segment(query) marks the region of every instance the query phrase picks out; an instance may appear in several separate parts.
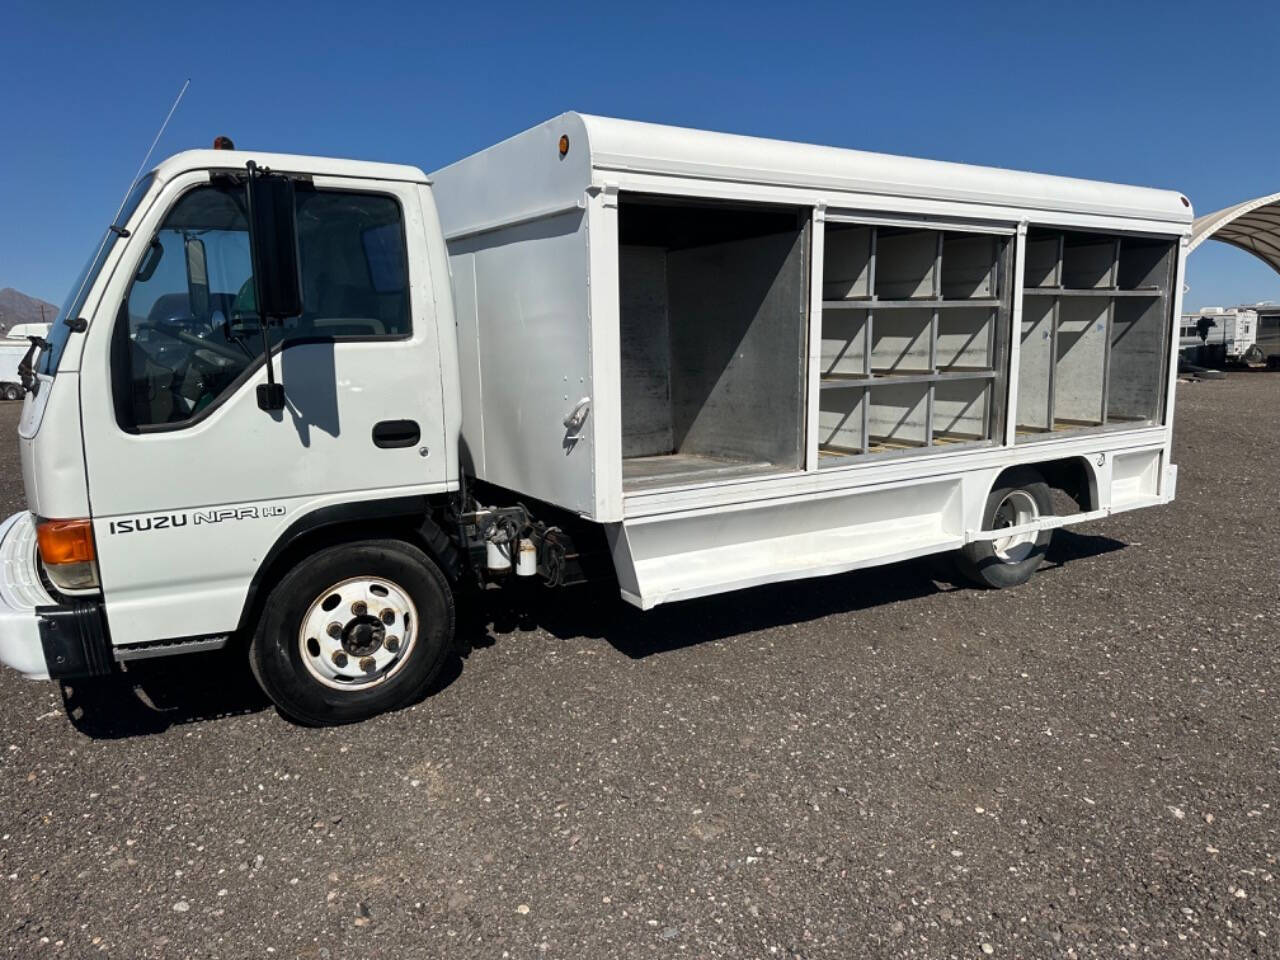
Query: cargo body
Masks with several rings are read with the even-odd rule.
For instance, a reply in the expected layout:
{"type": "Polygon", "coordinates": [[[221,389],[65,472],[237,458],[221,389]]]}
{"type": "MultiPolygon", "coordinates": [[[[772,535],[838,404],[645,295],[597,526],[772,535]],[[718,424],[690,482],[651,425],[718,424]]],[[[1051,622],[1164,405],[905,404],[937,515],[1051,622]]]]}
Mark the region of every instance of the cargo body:
{"type": "Polygon", "coordinates": [[[557,504],[606,526],[624,597],[642,607],[737,587],[858,567],[961,546],[982,526],[982,509],[997,475],[1015,465],[1068,461],[1082,488],[1084,512],[1096,515],[1158,503],[1170,497],[1173,330],[1190,208],[1179,194],[567,114],[432,174],[455,284],[463,398],[462,445],[477,478],[557,504]],[[579,409],[590,410],[581,429],[563,423],[579,409]]]}

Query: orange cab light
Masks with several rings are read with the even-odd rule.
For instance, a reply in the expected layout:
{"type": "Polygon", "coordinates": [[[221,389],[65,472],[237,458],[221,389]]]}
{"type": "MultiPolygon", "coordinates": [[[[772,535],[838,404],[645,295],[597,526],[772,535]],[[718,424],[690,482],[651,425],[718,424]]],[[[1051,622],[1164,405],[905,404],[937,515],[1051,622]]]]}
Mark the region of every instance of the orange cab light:
{"type": "Polygon", "coordinates": [[[67,520],[42,520],[37,523],[36,531],[40,556],[45,566],[79,563],[89,563],[95,561],[95,550],[91,522],[87,519],[67,520]]]}

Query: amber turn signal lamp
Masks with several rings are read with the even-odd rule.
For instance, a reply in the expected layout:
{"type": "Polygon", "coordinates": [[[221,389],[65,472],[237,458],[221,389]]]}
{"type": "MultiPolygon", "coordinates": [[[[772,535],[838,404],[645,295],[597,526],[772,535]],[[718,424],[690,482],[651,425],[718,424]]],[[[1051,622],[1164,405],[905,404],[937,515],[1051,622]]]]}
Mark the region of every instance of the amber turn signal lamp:
{"type": "Polygon", "coordinates": [[[569,138],[565,135],[561,135],[558,142],[559,157],[563,157],[566,156],[569,149],[569,138]]]}
{"type": "Polygon", "coordinates": [[[36,531],[39,550],[42,561],[47,566],[81,563],[92,563],[95,559],[95,551],[91,521],[86,519],[68,520],[43,520],[38,522],[36,531]]]}

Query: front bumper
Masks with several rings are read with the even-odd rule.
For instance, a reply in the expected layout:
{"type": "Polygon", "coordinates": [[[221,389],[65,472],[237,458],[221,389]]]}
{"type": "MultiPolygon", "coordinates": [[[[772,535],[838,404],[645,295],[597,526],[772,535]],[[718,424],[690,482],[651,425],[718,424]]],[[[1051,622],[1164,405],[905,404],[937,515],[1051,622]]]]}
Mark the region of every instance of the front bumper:
{"type": "Polygon", "coordinates": [[[35,525],[31,513],[24,512],[12,515],[0,525],[0,662],[31,678],[47,679],[49,674],[40,633],[40,618],[36,608],[52,606],[55,602],[46,591],[40,579],[37,567],[35,525]]]}
{"type": "Polygon", "coordinates": [[[70,598],[59,601],[52,598],[43,585],[37,565],[35,524],[31,513],[24,512],[10,517],[0,525],[0,662],[34,679],[67,679],[107,675],[115,669],[114,652],[108,635],[102,601],[97,598],[70,598]]]}

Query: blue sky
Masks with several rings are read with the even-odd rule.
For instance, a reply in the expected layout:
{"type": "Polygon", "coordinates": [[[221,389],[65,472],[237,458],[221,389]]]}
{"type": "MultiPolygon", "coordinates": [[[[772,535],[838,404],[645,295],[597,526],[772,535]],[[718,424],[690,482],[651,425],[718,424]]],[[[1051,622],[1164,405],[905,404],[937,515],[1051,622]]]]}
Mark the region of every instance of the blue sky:
{"type": "MultiPolygon", "coordinates": [[[[0,106],[8,136],[0,154],[0,283],[59,303],[115,207],[184,78],[192,88],[157,150],[157,158],[229,134],[241,146],[412,163],[431,170],[567,109],[744,133],[1171,188],[1187,193],[1199,213],[1280,189],[1280,141],[1270,49],[1280,26],[1280,3],[1051,3],[633,4],[588,6],[370,2],[356,4],[19,4],[9,7],[0,41],[0,106]]],[[[1280,298],[1280,276],[1245,253],[1211,242],[1190,259],[1188,307],[1280,298]]]]}

